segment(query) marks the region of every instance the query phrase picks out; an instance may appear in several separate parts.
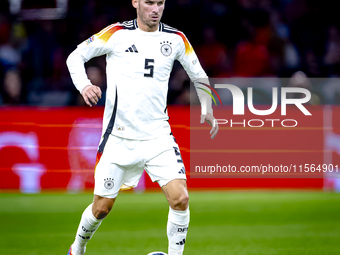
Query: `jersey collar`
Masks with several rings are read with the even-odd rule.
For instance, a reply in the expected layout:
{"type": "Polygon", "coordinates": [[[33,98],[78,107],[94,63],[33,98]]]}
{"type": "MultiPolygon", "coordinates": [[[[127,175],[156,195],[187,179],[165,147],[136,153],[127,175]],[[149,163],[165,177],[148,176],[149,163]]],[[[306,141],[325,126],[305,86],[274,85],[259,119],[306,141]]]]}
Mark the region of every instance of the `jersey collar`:
{"type": "MultiPolygon", "coordinates": [[[[162,31],[164,27],[163,23],[160,22],[159,25],[158,31],[162,31]]],[[[138,28],[137,21],[137,19],[134,19],[133,24],[134,24],[134,28],[138,28]]],[[[155,32],[158,30],[154,31],[155,32]]]]}

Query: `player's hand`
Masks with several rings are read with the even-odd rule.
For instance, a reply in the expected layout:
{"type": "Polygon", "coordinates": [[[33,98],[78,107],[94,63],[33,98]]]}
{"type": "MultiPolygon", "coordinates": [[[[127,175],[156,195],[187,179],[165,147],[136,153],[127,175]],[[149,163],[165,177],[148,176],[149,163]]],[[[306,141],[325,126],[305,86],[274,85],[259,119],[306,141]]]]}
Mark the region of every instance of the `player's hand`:
{"type": "Polygon", "coordinates": [[[205,122],[207,122],[211,127],[212,125],[212,128],[210,132],[211,136],[211,139],[215,139],[213,138],[217,135],[218,129],[218,124],[216,122],[214,117],[209,113],[205,114],[207,115],[201,115],[201,124],[205,122]]]}
{"type": "Polygon", "coordinates": [[[85,103],[91,107],[92,107],[92,104],[94,104],[96,105],[99,100],[100,99],[102,94],[101,89],[97,86],[92,85],[88,85],[83,89],[81,93],[84,99],[85,103]]]}

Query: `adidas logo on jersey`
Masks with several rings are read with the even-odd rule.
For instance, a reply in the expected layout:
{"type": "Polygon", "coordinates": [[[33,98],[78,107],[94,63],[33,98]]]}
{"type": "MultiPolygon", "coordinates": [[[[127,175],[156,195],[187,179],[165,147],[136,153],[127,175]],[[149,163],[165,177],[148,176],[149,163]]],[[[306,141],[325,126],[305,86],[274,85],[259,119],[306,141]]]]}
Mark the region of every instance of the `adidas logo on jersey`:
{"type": "Polygon", "coordinates": [[[185,174],[185,170],[183,166],[182,169],[177,173],[181,174],[185,174]]]}
{"type": "Polygon", "coordinates": [[[126,50],[124,51],[127,52],[131,52],[138,53],[138,51],[135,45],[134,44],[126,50]]]}

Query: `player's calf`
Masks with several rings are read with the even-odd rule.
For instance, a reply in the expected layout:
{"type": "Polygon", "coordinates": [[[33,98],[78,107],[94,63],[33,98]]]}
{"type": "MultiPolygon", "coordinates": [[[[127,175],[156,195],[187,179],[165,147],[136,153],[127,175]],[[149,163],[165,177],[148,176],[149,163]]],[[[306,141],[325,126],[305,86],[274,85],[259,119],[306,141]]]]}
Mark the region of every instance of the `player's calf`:
{"type": "Polygon", "coordinates": [[[80,223],[78,228],[77,231],[74,243],[71,246],[69,250],[68,255],[83,255],[85,252],[87,243],[91,238],[100,225],[102,221],[103,220],[95,218],[92,212],[92,208],[93,204],[90,204],[84,211],[82,215],[80,223]]]}
{"type": "Polygon", "coordinates": [[[176,179],[171,181],[162,187],[162,189],[170,205],[168,219],[167,227],[168,245],[168,255],[181,255],[183,254],[190,218],[190,214],[188,205],[189,199],[185,180],[176,179]]]}
{"type": "Polygon", "coordinates": [[[180,211],[174,210],[170,207],[169,211],[167,227],[168,245],[168,255],[182,255],[184,250],[184,245],[185,245],[188,228],[190,219],[190,212],[188,207],[185,211],[180,211]]]}
{"type": "Polygon", "coordinates": [[[71,246],[68,252],[68,255],[83,255],[85,252],[87,243],[92,237],[100,225],[102,221],[108,214],[113,206],[115,199],[111,199],[102,197],[95,195],[93,204],[89,205],[85,210],[82,215],[82,216],[76,235],[74,243],[71,246]]]}

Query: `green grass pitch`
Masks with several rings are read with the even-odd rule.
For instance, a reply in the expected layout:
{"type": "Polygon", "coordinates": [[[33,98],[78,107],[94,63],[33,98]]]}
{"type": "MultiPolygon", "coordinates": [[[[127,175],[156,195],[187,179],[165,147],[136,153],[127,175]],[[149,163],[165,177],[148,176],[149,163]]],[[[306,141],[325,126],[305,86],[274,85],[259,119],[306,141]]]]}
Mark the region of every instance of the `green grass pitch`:
{"type": "MultiPolygon", "coordinates": [[[[190,200],[191,220],[184,255],[238,255],[293,254],[300,255],[311,254],[315,255],[340,254],[340,195],[333,193],[311,192],[227,192],[190,192],[190,200]]],[[[73,241],[80,218],[82,212],[92,199],[92,194],[47,194],[33,195],[9,194],[1,193],[0,198],[0,254],[9,255],[66,255],[69,246],[73,241]]],[[[145,255],[153,251],[161,250],[167,252],[166,226],[168,206],[162,193],[152,193],[136,194],[131,192],[120,194],[111,213],[105,220],[87,246],[87,255],[145,255]]]]}

